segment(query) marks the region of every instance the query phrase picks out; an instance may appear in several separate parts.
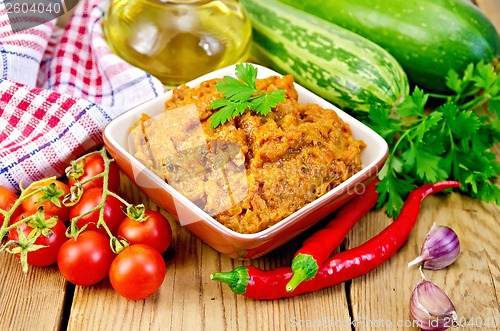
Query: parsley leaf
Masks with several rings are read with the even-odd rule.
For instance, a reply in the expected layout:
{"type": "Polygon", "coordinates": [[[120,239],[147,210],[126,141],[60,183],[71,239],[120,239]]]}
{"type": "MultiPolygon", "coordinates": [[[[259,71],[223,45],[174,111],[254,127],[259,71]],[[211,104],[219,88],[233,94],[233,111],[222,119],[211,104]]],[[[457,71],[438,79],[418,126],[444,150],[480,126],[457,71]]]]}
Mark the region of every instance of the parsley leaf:
{"type": "Polygon", "coordinates": [[[395,212],[401,210],[404,202],[402,197],[407,195],[414,187],[411,178],[403,176],[397,176],[396,173],[401,173],[403,166],[403,164],[397,156],[393,155],[389,155],[388,159],[379,173],[380,182],[377,186],[376,192],[379,192],[379,198],[377,202],[377,208],[381,208],[387,201],[386,208],[387,213],[390,217],[394,216],[395,212]]]}
{"type": "Polygon", "coordinates": [[[496,96],[498,97],[491,98],[489,101],[488,108],[490,112],[494,115],[495,114],[500,114],[500,96],[496,96]]]}
{"type": "Polygon", "coordinates": [[[417,87],[416,86],[414,92],[405,99],[396,110],[398,115],[402,117],[419,116],[423,115],[424,109],[429,96],[425,94],[423,90],[422,90],[417,87]]]}
{"type": "Polygon", "coordinates": [[[412,189],[425,183],[448,179],[459,181],[462,185],[459,189],[473,197],[500,205],[500,188],[495,182],[500,173],[500,165],[491,149],[496,143],[500,142],[500,120],[498,116],[500,109],[500,79],[493,65],[480,62],[468,66],[462,76],[451,70],[446,79],[446,84],[454,94],[450,95],[427,94],[417,87],[396,109],[390,110],[384,109],[379,106],[371,108],[364,121],[387,141],[390,147],[389,155],[386,163],[379,173],[380,182],[377,187],[379,194],[378,207],[385,205],[388,216],[397,216],[407,195],[412,189]],[[429,97],[441,98],[446,101],[431,111],[426,110],[429,97]]]}
{"type": "Polygon", "coordinates": [[[210,108],[215,109],[220,109],[210,118],[210,124],[211,128],[215,128],[233,118],[244,113],[246,109],[255,110],[257,114],[263,115],[267,115],[271,109],[281,102],[285,100],[285,90],[278,90],[268,93],[257,89],[256,82],[258,69],[250,64],[236,64],[236,75],[239,79],[225,75],[223,80],[214,85],[218,91],[224,92],[223,94],[224,98],[218,99],[211,103],[210,108]]]}

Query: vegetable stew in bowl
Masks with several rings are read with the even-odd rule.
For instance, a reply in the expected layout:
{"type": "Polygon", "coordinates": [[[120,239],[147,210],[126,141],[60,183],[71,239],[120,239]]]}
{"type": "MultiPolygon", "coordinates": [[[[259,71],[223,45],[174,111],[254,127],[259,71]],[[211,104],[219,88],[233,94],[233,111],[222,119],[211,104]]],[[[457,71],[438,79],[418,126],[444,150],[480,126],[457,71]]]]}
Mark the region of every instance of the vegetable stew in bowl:
{"type": "Polygon", "coordinates": [[[266,113],[247,108],[214,127],[210,120],[223,109],[211,107],[212,102],[227,96],[216,87],[225,75],[235,77],[235,66],[225,68],[174,89],[166,94],[131,110],[111,122],[105,129],[104,138],[109,151],[126,174],[147,194],[160,205],[176,216],[179,222],[217,250],[229,256],[249,258],[263,255],[294,237],[348,201],[372,179],[383,164],[387,155],[387,146],[381,137],[359,122],[334,106],[294,83],[292,76],[282,76],[266,68],[255,65],[258,71],[255,87],[264,93],[284,90],[285,97],[266,113]],[[130,134],[123,129],[134,127],[130,134]]]}

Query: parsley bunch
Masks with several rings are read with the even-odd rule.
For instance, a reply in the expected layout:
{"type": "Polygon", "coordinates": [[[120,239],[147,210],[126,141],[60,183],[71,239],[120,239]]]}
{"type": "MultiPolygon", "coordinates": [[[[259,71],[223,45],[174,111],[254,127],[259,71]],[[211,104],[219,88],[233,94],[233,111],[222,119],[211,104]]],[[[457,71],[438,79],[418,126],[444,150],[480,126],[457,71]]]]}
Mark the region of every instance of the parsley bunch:
{"type": "Polygon", "coordinates": [[[387,141],[390,147],[388,159],[379,174],[380,181],[377,190],[380,194],[378,204],[379,208],[387,201],[386,212],[391,217],[399,214],[406,196],[416,186],[441,180],[456,180],[462,184],[461,190],[473,197],[500,205],[500,189],[494,182],[500,172],[500,165],[491,149],[500,139],[500,123],[498,116],[500,109],[500,79],[493,65],[481,63],[468,65],[462,77],[452,70],[448,75],[446,82],[453,94],[447,95],[427,94],[417,87],[392,113],[379,106],[373,106],[364,121],[387,141]],[[425,110],[430,97],[444,99],[444,102],[431,111],[425,110]],[[487,102],[489,107],[484,107],[487,102]]]}
{"type": "Polygon", "coordinates": [[[216,128],[217,126],[226,122],[232,117],[243,114],[247,108],[254,110],[259,114],[263,115],[267,115],[269,111],[279,103],[285,100],[285,90],[278,90],[268,93],[261,91],[256,88],[256,82],[258,69],[249,63],[245,64],[236,64],[236,75],[239,79],[225,75],[222,80],[215,85],[218,91],[223,91],[224,98],[218,99],[212,102],[210,106],[213,109],[221,109],[211,117],[211,127],[216,128]]]}

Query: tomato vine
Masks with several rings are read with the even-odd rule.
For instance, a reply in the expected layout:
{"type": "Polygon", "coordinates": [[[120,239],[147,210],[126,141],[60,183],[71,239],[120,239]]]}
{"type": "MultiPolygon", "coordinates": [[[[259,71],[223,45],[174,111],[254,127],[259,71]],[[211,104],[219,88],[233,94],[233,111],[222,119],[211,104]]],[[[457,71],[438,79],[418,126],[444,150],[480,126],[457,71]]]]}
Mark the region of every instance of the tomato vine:
{"type": "Polygon", "coordinates": [[[13,205],[5,210],[0,207],[0,214],[3,219],[0,225],[0,238],[4,238],[10,232],[16,229],[19,236],[18,240],[9,240],[0,246],[0,253],[5,251],[20,256],[23,273],[28,271],[27,254],[47,246],[35,244],[40,235],[51,236],[50,228],[57,223],[57,216],[47,219],[42,226],[39,221],[44,218],[44,205],[39,206],[35,212],[18,220],[13,221],[25,204],[35,197],[42,195],[44,198],[32,202],[39,204],[46,200],[61,208],[71,208],[79,202],[83,195],[85,185],[98,179],[102,179],[102,194],[100,203],[93,208],[70,219],[66,232],[66,237],[76,239],[87,228],[87,224],[78,229],[77,222],[84,217],[98,210],[99,216],[95,227],[104,229],[109,238],[112,251],[117,254],[130,245],[125,238],[119,238],[112,233],[104,218],[106,203],[112,196],[124,205],[123,218],[128,217],[137,221],[143,221],[148,217],[145,213],[145,206],[141,204],[135,205],[128,202],[118,194],[110,189],[110,176],[114,178],[119,177],[118,169],[113,163],[114,169],[112,167],[113,159],[109,157],[106,148],[102,147],[101,149],[88,153],[72,161],[70,165],[66,170],[66,175],[72,184],[67,195],[60,186],[65,185],[54,177],[46,178],[32,183],[26,188],[21,187],[21,191],[13,205]],[[89,176],[83,176],[84,168],[86,159],[95,155],[101,156],[103,163],[103,172],[89,176]],[[27,237],[19,227],[24,223],[30,223],[33,229],[27,237]],[[63,195],[62,204],[57,200],[63,195]],[[117,171],[111,175],[111,171],[117,171]],[[79,178],[84,178],[80,182],[79,178]]]}

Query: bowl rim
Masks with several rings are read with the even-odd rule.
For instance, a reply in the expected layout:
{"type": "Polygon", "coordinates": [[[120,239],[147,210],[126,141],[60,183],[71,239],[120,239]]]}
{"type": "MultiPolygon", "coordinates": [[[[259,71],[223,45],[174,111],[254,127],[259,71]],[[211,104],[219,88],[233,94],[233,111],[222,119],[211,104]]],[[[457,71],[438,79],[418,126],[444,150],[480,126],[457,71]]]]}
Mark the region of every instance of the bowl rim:
{"type": "MultiPolygon", "coordinates": [[[[139,108],[143,108],[156,103],[164,103],[172,96],[173,90],[167,92],[133,107],[119,115],[107,124],[103,131],[104,140],[111,144],[123,154],[138,169],[174,197],[180,201],[201,219],[195,222],[203,220],[227,235],[243,240],[265,239],[275,233],[294,224],[294,219],[299,220],[298,216],[312,212],[320,205],[327,203],[329,200],[346,193],[353,182],[363,183],[363,180],[375,175],[379,169],[374,169],[377,164],[384,163],[388,153],[388,146],[385,140],[373,130],[360,121],[316,94],[308,90],[299,84],[294,82],[300,100],[301,95],[306,94],[310,97],[317,98],[323,104],[334,110],[343,121],[353,122],[359,127],[372,136],[382,148],[382,153],[378,154],[370,164],[363,166],[361,170],[333,189],[271,226],[261,231],[254,233],[240,233],[230,229],[219,222],[155,174],[137,159],[113,137],[112,131],[121,121],[139,108]]],[[[199,77],[184,84],[190,87],[198,87],[201,82],[214,78],[221,78],[225,76],[235,77],[235,64],[217,70],[199,77]]],[[[283,76],[279,73],[262,65],[251,63],[258,71],[258,78],[266,77],[274,75],[283,76]]],[[[352,124],[348,123],[350,127],[352,132],[352,124]]]]}

